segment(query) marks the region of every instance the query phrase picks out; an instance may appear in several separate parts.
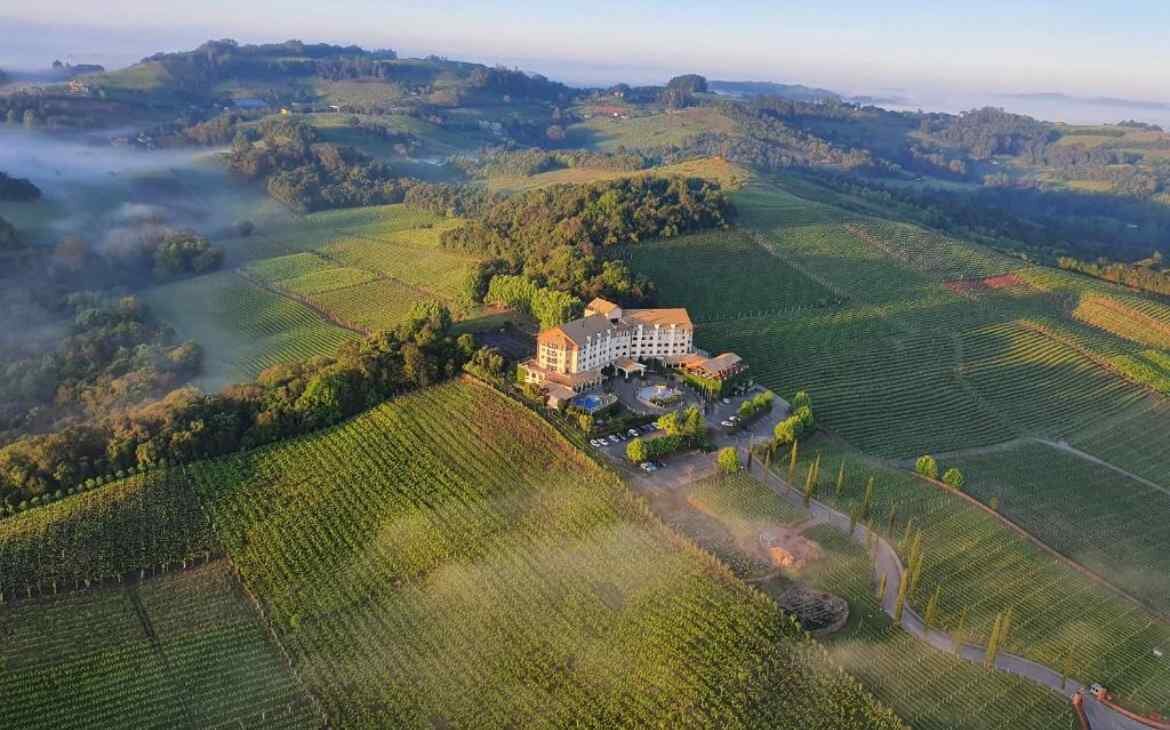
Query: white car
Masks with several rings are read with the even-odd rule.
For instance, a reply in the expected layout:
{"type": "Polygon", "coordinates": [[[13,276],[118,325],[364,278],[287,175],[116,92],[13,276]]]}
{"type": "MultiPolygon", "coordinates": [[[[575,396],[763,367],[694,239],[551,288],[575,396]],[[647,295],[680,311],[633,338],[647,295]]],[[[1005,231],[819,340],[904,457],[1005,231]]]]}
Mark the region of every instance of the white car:
{"type": "Polygon", "coordinates": [[[633,437],[637,437],[640,433],[635,429],[632,428],[628,430],[628,435],[633,438],[633,437]]]}
{"type": "Polygon", "coordinates": [[[619,443],[620,439],[619,438],[616,434],[612,434],[609,436],[609,440],[614,444],[615,444],[619,443]]]}
{"type": "Polygon", "coordinates": [[[600,439],[591,439],[590,442],[595,448],[600,448],[604,446],[605,442],[600,439]]]}
{"type": "Polygon", "coordinates": [[[653,463],[649,462],[642,462],[639,466],[644,472],[650,473],[656,471],[657,467],[653,463]]]}
{"type": "Polygon", "coordinates": [[[733,423],[739,422],[738,421],[738,416],[734,415],[731,415],[727,420],[732,422],[733,423]]]}
{"type": "Polygon", "coordinates": [[[727,428],[733,428],[735,425],[735,423],[729,420],[725,420],[721,422],[721,425],[727,428]]]}
{"type": "Polygon", "coordinates": [[[724,405],[728,405],[731,403],[730,399],[726,398],[722,398],[721,401],[724,405]]]}

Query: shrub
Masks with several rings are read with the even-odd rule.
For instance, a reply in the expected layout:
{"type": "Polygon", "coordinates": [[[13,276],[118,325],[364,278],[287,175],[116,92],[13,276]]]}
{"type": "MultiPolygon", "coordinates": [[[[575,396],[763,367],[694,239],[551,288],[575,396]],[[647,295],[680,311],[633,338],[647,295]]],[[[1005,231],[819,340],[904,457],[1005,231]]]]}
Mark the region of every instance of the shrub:
{"type": "Polygon", "coordinates": [[[728,474],[738,472],[740,468],[740,461],[737,449],[733,447],[725,447],[718,452],[717,460],[717,464],[720,471],[728,474]]]}
{"type": "Polygon", "coordinates": [[[965,484],[965,477],[959,469],[953,467],[948,469],[943,475],[942,481],[946,484],[957,489],[962,489],[965,484]]]}
{"type": "Polygon", "coordinates": [[[917,473],[931,479],[937,480],[939,476],[939,467],[937,461],[933,456],[927,455],[922,455],[917,459],[915,467],[917,473]]]}
{"type": "Polygon", "coordinates": [[[640,438],[636,438],[627,443],[626,453],[628,460],[634,463],[641,463],[647,461],[649,450],[645,441],[640,438]]]}

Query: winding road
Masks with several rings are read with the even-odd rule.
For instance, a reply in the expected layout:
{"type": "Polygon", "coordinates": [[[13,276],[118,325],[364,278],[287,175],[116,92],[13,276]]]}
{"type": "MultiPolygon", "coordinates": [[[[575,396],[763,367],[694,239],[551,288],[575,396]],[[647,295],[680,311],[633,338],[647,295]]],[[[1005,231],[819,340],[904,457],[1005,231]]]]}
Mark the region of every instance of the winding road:
{"type": "MultiPolygon", "coordinates": [[[[1018,675],[1050,689],[1070,699],[1079,692],[1083,692],[1084,686],[1072,679],[1063,682],[1061,675],[1048,667],[1014,654],[999,653],[994,664],[997,670],[1018,675]]],[[[875,574],[879,581],[884,574],[886,581],[886,591],[882,603],[883,611],[892,618],[895,612],[898,591],[904,567],[894,548],[879,534],[875,533],[876,544],[875,574]]],[[[1084,692],[1084,713],[1092,730],[1150,730],[1150,726],[1126,716],[1084,692]]],[[[941,651],[955,654],[955,645],[950,634],[936,630],[925,630],[923,618],[907,605],[902,612],[901,625],[904,630],[941,651]]],[[[803,495],[775,474],[766,473],[762,464],[755,460],[751,469],[752,474],[782,498],[797,506],[803,506],[803,495]]],[[[847,515],[815,499],[810,503],[809,512],[816,523],[829,525],[843,533],[850,533],[850,520],[847,515]]],[[[980,646],[964,644],[958,654],[968,661],[983,664],[986,650],[980,646]]],[[[853,541],[866,545],[868,528],[860,524],[855,526],[850,536],[853,541]]]]}

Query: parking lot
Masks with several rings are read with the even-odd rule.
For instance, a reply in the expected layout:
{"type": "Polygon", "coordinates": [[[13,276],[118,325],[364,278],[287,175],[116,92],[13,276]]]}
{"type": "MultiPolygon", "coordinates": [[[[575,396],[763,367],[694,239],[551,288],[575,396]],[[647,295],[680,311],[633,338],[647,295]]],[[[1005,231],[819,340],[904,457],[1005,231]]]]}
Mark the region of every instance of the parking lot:
{"type": "MultiPolygon", "coordinates": [[[[660,467],[648,472],[629,462],[625,456],[627,443],[634,437],[651,438],[664,435],[663,431],[652,429],[638,429],[634,436],[627,432],[615,440],[607,437],[601,445],[595,443],[592,447],[607,457],[620,469],[627,474],[635,487],[649,491],[657,491],[673,489],[715,472],[715,452],[690,451],[672,454],[659,460],[660,467]]],[[[736,447],[744,459],[751,443],[770,439],[775,425],[787,415],[790,406],[778,397],[771,412],[762,415],[746,427],[727,428],[720,424],[737,415],[742,402],[763,390],[758,386],[744,395],[712,402],[708,407],[707,420],[710,436],[717,449],[732,446],[736,447]]]]}

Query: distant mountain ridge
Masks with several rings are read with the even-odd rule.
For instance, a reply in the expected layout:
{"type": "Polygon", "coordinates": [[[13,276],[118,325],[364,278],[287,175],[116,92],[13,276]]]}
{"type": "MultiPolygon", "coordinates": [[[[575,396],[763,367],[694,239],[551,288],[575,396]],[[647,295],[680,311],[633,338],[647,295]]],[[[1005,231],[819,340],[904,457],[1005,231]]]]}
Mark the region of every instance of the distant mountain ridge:
{"type": "Polygon", "coordinates": [[[1163,111],[1170,110],[1170,102],[1166,102],[1108,97],[1083,97],[1065,94],[1060,92],[1032,92],[1030,93],[1017,93],[1001,94],[1000,96],[1013,99],[1043,101],[1070,101],[1105,106],[1125,107],[1134,109],[1155,110],[1163,111]]]}

